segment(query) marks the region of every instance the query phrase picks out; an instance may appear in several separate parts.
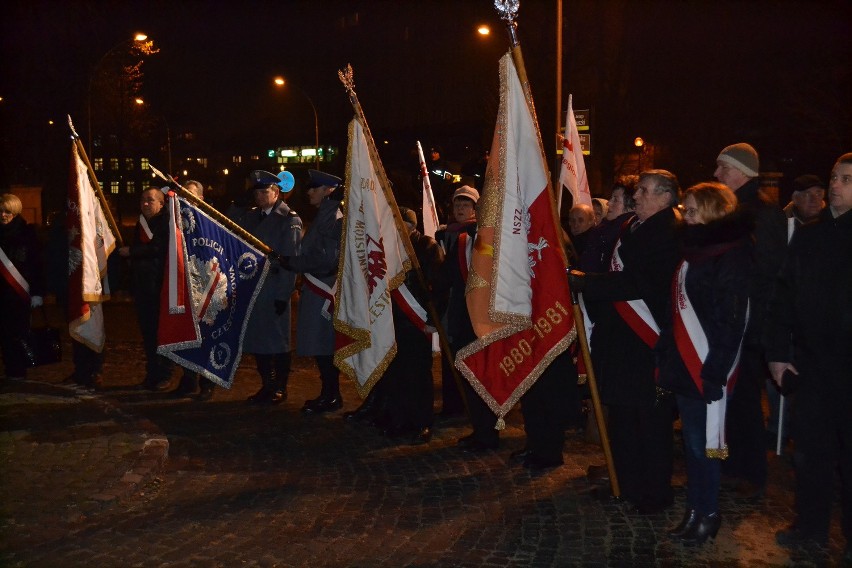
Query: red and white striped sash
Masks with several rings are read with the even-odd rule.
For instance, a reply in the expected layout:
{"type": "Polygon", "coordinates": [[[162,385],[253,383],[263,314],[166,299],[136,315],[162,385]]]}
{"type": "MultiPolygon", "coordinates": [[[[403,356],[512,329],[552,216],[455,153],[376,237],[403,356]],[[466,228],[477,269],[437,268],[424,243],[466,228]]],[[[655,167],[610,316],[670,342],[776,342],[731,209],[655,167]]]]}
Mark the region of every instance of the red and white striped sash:
{"type": "Polygon", "coordinates": [[[139,219],[139,225],[141,229],[139,236],[141,242],[146,243],[150,242],[153,238],[153,233],[150,228],[146,219],[143,215],[140,214],[139,219]]]}
{"type": "Polygon", "coordinates": [[[30,301],[29,285],[25,278],[21,274],[8,257],[4,251],[0,247],[0,272],[4,278],[16,293],[24,300],[28,302],[30,301]]]}
{"type": "Polygon", "coordinates": [[[303,275],[306,286],[314,293],[324,299],[324,302],[321,310],[321,314],[323,318],[330,321],[332,319],[334,306],[334,298],[337,288],[337,281],[331,288],[326,284],[314,276],[308,273],[304,273],[303,275]]]}
{"type": "MultiPolygon", "coordinates": [[[[709,342],[686,291],[686,276],[689,266],[688,261],[682,261],[677,270],[672,289],[673,334],[678,351],[692,379],[699,391],[703,396],[703,386],[701,376],[701,371],[709,351],[709,342]]],[[[706,436],[706,457],[725,459],[728,453],[725,437],[725,414],[727,397],[733,386],[741,352],[742,342],[741,337],[736,357],[727,376],[727,384],[721,400],[710,403],[707,407],[706,436]]],[[[746,324],[749,316],[749,308],[747,304],[746,313],[746,324]]]]}
{"type": "MultiPolygon", "coordinates": [[[[659,337],[660,329],[644,299],[614,302],[614,306],[617,312],[627,324],[648,347],[653,349],[659,337]]],[[[623,263],[620,257],[619,251],[621,244],[620,238],[615,247],[610,264],[610,272],[619,272],[623,270],[623,263]]]]}
{"type": "Polygon", "coordinates": [[[392,291],[391,295],[396,304],[405,314],[414,325],[424,333],[430,333],[426,331],[427,315],[426,309],[422,307],[410,291],[405,284],[401,284],[398,288],[392,291]]]}

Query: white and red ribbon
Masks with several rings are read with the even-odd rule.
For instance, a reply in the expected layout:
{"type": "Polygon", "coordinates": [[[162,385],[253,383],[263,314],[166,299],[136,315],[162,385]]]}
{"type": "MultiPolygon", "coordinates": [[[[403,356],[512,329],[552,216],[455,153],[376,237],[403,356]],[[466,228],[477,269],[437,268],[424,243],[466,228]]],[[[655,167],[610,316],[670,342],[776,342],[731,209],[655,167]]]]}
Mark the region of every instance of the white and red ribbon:
{"type": "Polygon", "coordinates": [[[148,224],[147,220],[144,216],[140,214],[139,219],[139,224],[142,230],[142,234],[140,236],[140,240],[144,243],[150,242],[153,238],[153,233],[150,228],[148,224]]]}
{"type": "MultiPolygon", "coordinates": [[[[709,351],[709,342],[687,293],[686,288],[686,276],[689,266],[688,261],[682,261],[677,271],[673,286],[673,334],[678,351],[692,379],[699,391],[703,396],[703,387],[701,372],[709,351]]],[[[736,357],[727,375],[727,384],[721,400],[711,402],[707,407],[706,434],[706,452],[709,457],[725,457],[727,453],[725,434],[725,417],[727,397],[733,386],[741,352],[742,342],[741,337],[736,357]]],[[[746,312],[747,323],[749,309],[747,305],[746,312]]]]}
{"type": "Polygon", "coordinates": [[[405,284],[401,284],[397,289],[393,290],[391,294],[397,306],[405,313],[408,318],[417,328],[426,333],[427,311],[420,304],[410,291],[405,284]]]}
{"type": "MultiPolygon", "coordinates": [[[[628,325],[647,346],[653,349],[659,337],[660,329],[645,301],[641,299],[613,302],[617,312],[628,325]]],[[[619,239],[613,252],[610,267],[611,272],[619,272],[623,270],[623,263],[620,257],[619,251],[622,241],[619,239]]]]}
{"type": "Polygon", "coordinates": [[[4,278],[18,295],[24,300],[30,302],[29,284],[14,265],[3,250],[0,247],[0,272],[4,278]]]}
{"type": "Polygon", "coordinates": [[[309,273],[304,273],[303,276],[307,287],[313,292],[325,300],[321,312],[323,318],[330,321],[333,317],[334,303],[334,297],[337,290],[337,282],[331,287],[309,273]]]}

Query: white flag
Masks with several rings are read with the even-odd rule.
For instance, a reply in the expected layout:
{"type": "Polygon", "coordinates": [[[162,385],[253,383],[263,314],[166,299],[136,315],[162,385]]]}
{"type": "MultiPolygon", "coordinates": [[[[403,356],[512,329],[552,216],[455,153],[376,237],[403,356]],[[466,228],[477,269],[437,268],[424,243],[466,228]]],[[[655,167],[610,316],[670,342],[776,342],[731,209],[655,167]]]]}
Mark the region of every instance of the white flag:
{"type": "Polygon", "coordinates": [[[439,225],[438,217],[434,200],[434,196],[429,179],[428,172],[421,144],[418,140],[416,144],[418,152],[422,182],[422,209],[423,233],[425,235],[434,238],[439,225]]]}
{"type": "Polygon", "coordinates": [[[334,362],[342,372],[355,380],[360,395],[365,396],[382,375],[396,354],[391,292],[404,282],[405,274],[412,266],[395,221],[392,197],[380,161],[371,157],[370,148],[375,148],[361,123],[355,118],[349,125],[348,170],[346,174],[346,187],[343,234],[335,300],[334,327],[338,333],[334,362]]]}
{"type": "Polygon", "coordinates": [[[573,205],[592,203],[580,140],[572,105],[572,96],[569,94],[565,131],[562,143],[563,149],[557,193],[557,211],[561,211],[561,203],[562,193],[565,187],[571,193],[573,200],[573,205]]]}
{"type": "Polygon", "coordinates": [[[76,144],[72,141],[71,160],[71,173],[69,182],[67,223],[69,243],[69,280],[68,284],[69,300],[69,333],[73,338],[98,352],[102,351],[105,339],[101,302],[110,297],[106,278],[107,258],[115,247],[116,242],[89,178],[87,168],[79,154],[76,144]]]}

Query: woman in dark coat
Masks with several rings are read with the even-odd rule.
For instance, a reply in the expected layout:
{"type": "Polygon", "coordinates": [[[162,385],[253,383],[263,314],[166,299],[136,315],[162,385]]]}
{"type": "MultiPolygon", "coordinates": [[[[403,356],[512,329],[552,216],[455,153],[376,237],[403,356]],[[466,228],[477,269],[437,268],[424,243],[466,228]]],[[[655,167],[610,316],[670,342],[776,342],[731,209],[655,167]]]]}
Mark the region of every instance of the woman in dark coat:
{"type": "Polygon", "coordinates": [[[21,343],[28,333],[30,326],[30,309],[42,305],[42,275],[41,252],[34,228],[21,217],[22,204],[19,198],[12,194],[1,194],[0,199],[0,249],[2,249],[0,269],[4,278],[0,278],[0,303],[3,307],[0,311],[0,348],[5,367],[5,376],[10,379],[20,380],[26,377],[26,364],[21,343]]]}
{"type": "Polygon", "coordinates": [[[686,226],[682,234],[682,258],[672,284],[672,318],[663,328],[656,348],[659,365],[658,381],[661,387],[675,393],[681,419],[687,469],[687,509],[681,523],[669,532],[670,536],[688,544],[700,544],[715,537],[721,524],[718,503],[722,459],[728,456],[724,437],[727,394],[733,385],[748,315],[748,283],[751,261],[748,245],[753,223],[751,215],[741,212],[734,213],[738,199],[731,190],[719,183],[701,183],[685,191],[683,207],[686,226]]]}

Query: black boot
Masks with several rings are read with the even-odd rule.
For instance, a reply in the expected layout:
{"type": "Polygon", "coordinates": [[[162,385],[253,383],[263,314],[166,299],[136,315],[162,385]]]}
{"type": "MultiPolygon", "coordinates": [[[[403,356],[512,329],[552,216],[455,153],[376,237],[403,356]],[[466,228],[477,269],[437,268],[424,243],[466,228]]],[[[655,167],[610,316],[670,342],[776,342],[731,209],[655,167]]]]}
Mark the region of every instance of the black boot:
{"type": "Polygon", "coordinates": [[[721,516],[718,512],[708,515],[700,515],[699,521],[695,523],[691,529],[680,537],[680,541],[685,545],[692,545],[699,546],[709,539],[711,540],[715,538],[721,525],[721,516]]]}
{"type": "Polygon", "coordinates": [[[273,365],[273,355],[255,355],[256,361],[256,367],[261,377],[262,383],[261,389],[247,399],[249,404],[269,404],[273,396],[275,381],[275,373],[273,365]]]}
{"type": "Polygon", "coordinates": [[[375,388],[370,391],[367,397],[363,402],[356,410],[343,413],[343,419],[349,422],[353,422],[370,421],[374,414],[376,409],[376,405],[377,397],[376,390],[375,388]]]}
{"type": "Polygon", "coordinates": [[[671,529],[667,533],[669,537],[678,538],[691,531],[693,527],[700,519],[700,515],[695,510],[690,508],[685,511],[683,518],[677,526],[671,529]]]}
{"type": "Polygon", "coordinates": [[[202,402],[208,401],[212,399],[214,387],[214,383],[207,379],[200,379],[200,391],[196,398],[197,401],[202,402]]]}
{"type": "Polygon", "coordinates": [[[283,402],[287,399],[287,385],[291,368],[291,352],[274,355],[274,369],[275,381],[273,385],[270,401],[273,404],[279,404],[283,402]]]}

